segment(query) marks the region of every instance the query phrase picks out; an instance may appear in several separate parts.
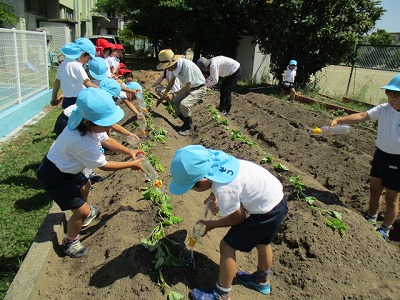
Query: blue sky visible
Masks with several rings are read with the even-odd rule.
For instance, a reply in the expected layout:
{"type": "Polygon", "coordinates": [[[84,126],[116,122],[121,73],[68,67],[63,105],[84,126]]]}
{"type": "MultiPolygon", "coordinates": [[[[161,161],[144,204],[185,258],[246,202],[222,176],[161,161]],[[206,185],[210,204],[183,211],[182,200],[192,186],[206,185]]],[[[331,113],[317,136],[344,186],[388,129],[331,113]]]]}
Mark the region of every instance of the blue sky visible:
{"type": "Polygon", "coordinates": [[[387,11],[381,16],[381,20],[378,20],[375,26],[376,28],[383,29],[388,32],[400,32],[400,0],[381,0],[381,2],[380,6],[382,6],[387,11]]]}

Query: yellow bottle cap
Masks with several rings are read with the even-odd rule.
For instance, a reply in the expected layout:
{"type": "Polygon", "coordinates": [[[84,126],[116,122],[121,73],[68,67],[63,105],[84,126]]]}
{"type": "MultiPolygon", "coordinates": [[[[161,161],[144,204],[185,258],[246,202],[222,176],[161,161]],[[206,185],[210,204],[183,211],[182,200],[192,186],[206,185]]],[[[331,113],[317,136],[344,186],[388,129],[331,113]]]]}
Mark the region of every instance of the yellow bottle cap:
{"type": "Polygon", "coordinates": [[[322,129],[317,127],[316,126],[313,130],[312,128],[312,133],[315,134],[320,134],[322,131],[322,129]]]}

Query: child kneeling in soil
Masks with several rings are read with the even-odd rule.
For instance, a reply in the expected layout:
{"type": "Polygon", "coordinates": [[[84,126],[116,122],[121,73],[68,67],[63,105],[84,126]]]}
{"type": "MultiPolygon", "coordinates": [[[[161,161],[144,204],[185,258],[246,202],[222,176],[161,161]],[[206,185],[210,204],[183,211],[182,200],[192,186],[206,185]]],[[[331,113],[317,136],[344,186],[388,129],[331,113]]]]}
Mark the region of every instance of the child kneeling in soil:
{"type": "Polygon", "coordinates": [[[384,219],[382,224],[377,230],[386,241],[389,237],[389,232],[392,228],[392,226],[397,217],[399,210],[400,178],[400,74],[398,74],[387,85],[382,87],[385,91],[388,101],[373,108],[367,111],[333,119],[330,125],[334,126],[338,124],[351,124],[371,120],[378,120],[377,138],[375,143],[377,147],[373,157],[371,170],[369,207],[367,212],[364,218],[376,227],[377,223],[377,216],[381,201],[382,191],[385,187],[385,199],[386,207],[384,219]]]}
{"type": "Polygon", "coordinates": [[[270,244],[287,214],[287,203],[281,182],[264,168],[252,162],[238,159],[221,151],[207,149],[200,145],[190,145],[180,149],[175,153],[171,165],[172,180],[169,187],[172,194],[182,194],[191,189],[200,192],[212,190],[205,203],[211,202],[211,211],[215,213],[219,210],[223,218],[216,220],[201,220],[200,222],[206,225],[205,234],[215,228],[226,227],[231,227],[220,243],[220,264],[218,280],[214,289],[207,291],[196,289],[191,290],[190,295],[194,300],[229,299],[232,282],[235,276],[242,284],[263,294],[270,294],[269,276],[271,271],[272,259],[272,248],[270,244]],[[251,274],[241,271],[237,271],[235,251],[250,252],[253,248],[257,248],[258,256],[257,270],[251,274]]]}
{"type": "Polygon", "coordinates": [[[82,227],[86,227],[98,214],[98,208],[88,204],[88,199],[90,187],[90,182],[82,172],[85,168],[91,169],[96,168],[106,171],[114,171],[126,168],[131,168],[135,170],[142,170],[140,163],[143,159],[136,160],[136,154],[145,152],[138,150],[131,150],[105,134],[108,129],[123,118],[124,114],[123,110],[114,103],[111,94],[98,88],[86,88],[79,93],[76,102],[76,108],[72,112],[68,120],[68,127],[63,130],[51,147],[49,151],[42,161],[36,173],[38,179],[46,191],[62,210],[71,210],[72,214],[67,224],[67,233],[62,242],[63,252],[74,258],[80,258],[87,254],[88,248],[79,241],[79,233],[82,227]],[[102,146],[107,148],[130,156],[131,160],[121,162],[107,161],[102,146]]]}

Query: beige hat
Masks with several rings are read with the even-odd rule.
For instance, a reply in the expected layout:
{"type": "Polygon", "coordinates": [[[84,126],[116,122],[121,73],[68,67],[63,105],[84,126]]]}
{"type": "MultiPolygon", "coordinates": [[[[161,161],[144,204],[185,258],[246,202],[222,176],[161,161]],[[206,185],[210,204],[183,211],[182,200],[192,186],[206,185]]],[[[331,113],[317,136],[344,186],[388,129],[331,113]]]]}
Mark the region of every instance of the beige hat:
{"type": "Polygon", "coordinates": [[[161,50],[158,55],[159,61],[160,62],[157,66],[157,69],[160,70],[165,69],[173,65],[180,59],[181,55],[175,55],[172,50],[168,49],[163,49],[165,50],[161,50]]]}

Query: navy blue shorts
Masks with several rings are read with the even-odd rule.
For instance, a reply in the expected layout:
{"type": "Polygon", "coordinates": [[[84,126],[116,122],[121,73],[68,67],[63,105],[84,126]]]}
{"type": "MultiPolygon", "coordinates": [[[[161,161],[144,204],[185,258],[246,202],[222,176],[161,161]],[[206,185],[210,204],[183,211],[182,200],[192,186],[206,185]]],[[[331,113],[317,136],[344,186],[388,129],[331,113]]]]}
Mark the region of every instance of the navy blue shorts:
{"type": "Polygon", "coordinates": [[[296,88],[296,84],[294,83],[292,83],[284,81],[283,83],[282,81],[282,86],[281,84],[282,89],[288,91],[293,88],[296,88]]]}
{"type": "Polygon", "coordinates": [[[45,156],[35,174],[45,190],[63,211],[77,209],[84,205],[85,201],[82,197],[80,189],[82,187],[86,184],[88,180],[82,172],[75,174],[64,173],[59,170],[54,163],[53,163],[45,156]]]}
{"type": "Polygon", "coordinates": [[[70,106],[71,105],[76,104],[77,97],[65,97],[64,99],[63,97],[62,108],[64,109],[70,106]]]}
{"type": "Polygon", "coordinates": [[[377,148],[377,150],[375,151],[372,163],[372,167],[370,172],[370,176],[380,178],[384,187],[388,189],[400,192],[400,155],[393,154],[389,154],[377,148]]]}
{"type": "Polygon", "coordinates": [[[54,128],[53,130],[57,137],[61,134],[65,127],[67,126],[69,117],[62,112],[61,113],[58,117],[54,126],[54,128]]]}
{"type": "Polygon", "coordinates": [[[288,210],[286,197],[284,197],[281,202],[274,207],[270,212],[263,214],[253,214],[248,217],[241,223],[235,226],[231,227],[223,239],[230,247],[243,252],[250,252],[255,247],[260,244],[267,245],[271,243],[282,222],[283,222],[286,217],[288,210]]]}

